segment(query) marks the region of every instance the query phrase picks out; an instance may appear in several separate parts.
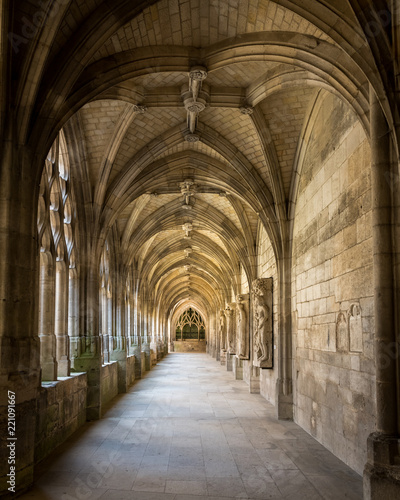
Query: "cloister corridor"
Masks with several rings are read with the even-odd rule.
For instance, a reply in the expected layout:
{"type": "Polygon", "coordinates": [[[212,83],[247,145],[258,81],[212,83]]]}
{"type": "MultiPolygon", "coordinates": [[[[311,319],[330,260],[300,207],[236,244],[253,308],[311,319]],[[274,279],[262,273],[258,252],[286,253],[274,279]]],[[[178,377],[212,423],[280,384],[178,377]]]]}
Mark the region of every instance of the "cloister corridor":
{"type": "Polygon", "coordinates": [[[362,499],[362,478],[333,455],[293,422],[276,420],[274,407],[259,394],[250,394],[248,385],[244,381],[232,379],[232,374],[206,354],[171,353],[132,386],[126,394],[120,394],[108,405],[101,420],[87,423],[63,445],[54,452],[36,469],[34,488],[20,498],[24,500],[70,500],[74,499],[147,500],[286,499],[300,500],[333,499],[362,499]]]}

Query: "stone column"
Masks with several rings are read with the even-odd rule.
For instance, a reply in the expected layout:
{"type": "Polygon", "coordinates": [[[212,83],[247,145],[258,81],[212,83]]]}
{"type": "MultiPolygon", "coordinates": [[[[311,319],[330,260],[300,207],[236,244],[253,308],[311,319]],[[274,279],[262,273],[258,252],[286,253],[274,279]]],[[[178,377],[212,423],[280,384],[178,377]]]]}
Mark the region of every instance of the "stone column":
{"type": "Polygon", "coordinates": [[[76,268],[69,268],[69,283],[68,306],[68,334],[70,342],[70,353],[71,371],[77,371],[75,367],[75,358],[79,357],[81,353],[81,339],[79,336],[79,282],[76,268]]]}
{"type": "Polygon", "coordinates": [[[220,343],[219,324],[219,314],[218,310],[214,310],[214,317],[213,319],[215,327],[215,355],[216,361],[220,361],[220,350],[221,348],[220,343]]]}
{"type": "MultiPolygon", "coordinates": [[[[276,406],[279,419],[288,420],[293,420],[293,380],[292,329],[291,293],[292,259],[291,259],[289,242],[287,239],[284,243],[284,256],[277,262],[278,272],[278,339],[278,377],[276,385],[276,406]]],[[[274,342],[272,342],[271,349],[274,357],[274,342]]]]}
{"type": "Polygon", "coordinates": [[[55,278],[53,257],[47,252],[41,252],[40,257],[39,298],[39,327],[41,377],[43,381],[52,381],[57,380],[57,372],[58,370],[56,356],[56,339],[54,330],[55,286],[55,278]]]}
{"type": "MultiPolygon", "coordinates": [[[[101,370],[102,364],[101,349],[99,331],[99,275],[97,262],[90,256],[90,262],[86,262],[87,257],[83,253],[80,265],[80,288],[79,293],[80,299],[80,321],[79,325],[81,342],[81,348],[79,357],[75,357],[74,364],[76,371],[83,372],[87,372],[88,387],[87,396],[87,409],[86,414],[88,420],[95,420],[101,418],[101,370]]],[[[91,253],[89,250],[89,255],[95,254],[95,252],[91,253]]]]}
{"type": "Polygon", "coordinates": [[[219,326],[220,348],[220,364],[222,365],[226,365],[226,355],[227,351],[226,346],[227,339],[226,328],[226,317],[225,312],[222,308],[220,311],[219,322],[219,326]]]}
{"type": "Polygon", "coordinates": [[[104,359],[104,362],[110,362],[114,346],[113,340],[114,330],[113,304],[112,298],[111,283],[108,283],[107,288],[106,304],[107,310],[107,331],[106,329],[107,334],[105,339],[105,343],[106,347],[105,350],[108,354],[108,359],[104,359]]]}
{"type": "Polygon", "coordinates": [[[397,367],[397,356],[391,355],[393,346],[396,346],[396,336],[394,310],[394,297],[392,227],[392,203],[386,174],[391,171],[391,146],[390,131],[378,100],[372,87],[370,87],[371,156],[372,164],[371,176],[372,194],[374,303],[375,329],[376,384],[376,431],[368,437],[368,457],[364,472],[364,498],[374,500],[383,499],[388,500],[400,498],[399,459],[399,431],[397,390],[398,392],[397,367]]]}
{"type": "Polygon", "coordinates": [[[69,285],[68,280],[69,277],[67,264],[64,261],[56,262],[55,301],[55,333],[57,341],[57,352],[58,376],[62,377],[66,377],[70,375],[69,343],[68,332],[67,314],[69,285]]]}
{"type": "Polygon", "coordinates": [[[150,335],[149,310],[148,312],[149,307],[148,300],[142,298],[143,314],[142,313],[143,323],[143,327],[142,334],[143,338],[142,345],[142,352],[144,355],[144,369],[149,372],[151,368],[151,358],[150,335]]]}
{"type": "MultiPolygon", "coordinates": [[[[0,335],[0,445],[3,457],[0,461],[0,491],[7,491],[10,486],[7,475],[10,471],[6,453],[9,435],[7,423],[8,409],[9,403],[14,404],[16,419],[16,492],[21,491],[32,483],[35,445],[36,405],[40,384],[40,368],[38,328],[38,280],[39,252],[37,238],[37,205],[39,180],[38,169],[31,160],[29,152],[23,147],[14,148],[11,133],[9,137],[0,144],[0,335]]],[[[10,131],[15,128],[10,125],[10,131]]]]}
{"type": "Polygon", "coordinates": [[[155,317],[154,302],[152,298],[148,302],[148,309],[150,330],[151,334],[150,349],[150,369],[157,364],[157,355],[158,349],[157,336],[158,338],[157,331],[157,327],[155,317]]]}
{"type": "Polygon", "coordinates": [[[140,334],[140,317],[139,310],[140,304],[137,293],[135,290],[135,295],[133,298],[133,302],[130,309],[131,315],[131,324],[133,324],[133,343],[131,347],[132,352],[135,357],[135,379],[140,379],[142,375],[141,364],[141,342],[142,338],[140,334]]]}
{"type": "Polygon", "coordinates": [[[168,349],[169,347],[169,352],[174,352],[174,343],[176,340],[176,330],[173,326],[171,318],[171,315],[169,315],[168,320],[168,338],[169,344],[168,349]]]}
{"type": "Polygon", "coordinates": [[[232,363],[234,362],[236,350],[236,340],[235,315],[235,311],[236,303],[230,303],[225,311],[227,321],[226,325],[227,333],[227,353],[226,362],[228,371],[232,371],[233,369],[232,363]]]}
{"type": "Polygon", "coordinates": [[[118,393],[126,393],[127,389],[127,352],[126,348],[125,325],[124,321],[125,317],[125,304],[124,297],[125,293],[121,284],[121,277],[117,277],[118,281],[116,288],[115,315],[115,325],[114,348],[111,354],[111,361],[117,361],[118,367],[118,393]]]}
{"type": "Polygon", "coordinates": [[[260,368],[253,366],[251,366],[250,370],[250,382],[249,391],[250,393],[259,394],[260,392],[260,368]]]}
{"type": "Polygon", "coordinates": [[[138,318],[138,327],[137,334],[140,339],[138,339],[140,346],[140,354],[141,372],[141,376],[145,375],[146,369],[146,348],[147,342],[145,318],[145,302],[143,296],[143,292],[139,292],[140,288],[140,280],[138,280],[138,289],[137,294],[138,300],[136,309],[138,318]]]}

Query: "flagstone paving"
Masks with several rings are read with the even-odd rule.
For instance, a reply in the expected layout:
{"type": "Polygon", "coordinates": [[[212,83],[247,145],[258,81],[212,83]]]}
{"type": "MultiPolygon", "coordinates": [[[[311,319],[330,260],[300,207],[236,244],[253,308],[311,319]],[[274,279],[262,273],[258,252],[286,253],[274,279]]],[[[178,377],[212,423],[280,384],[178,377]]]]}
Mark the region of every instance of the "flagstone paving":
{"type": "Polygon", "coordinates": [[[261,396],[249,393],[248,385],[243,381],[234,380],[232,374],[207,354],[171,353],[131,387],[128,393],[117,396],[106,409],[101,420],[88,423],[37,467],[34,487],[20,498],[26,500],[93,500],[97,499],[118,500],[217,500],[248,499],[255,500],[278,499],[308,500],[327,499],[362,499],[362,478],[328,451],[295,423],[277,420],[274,407],[261,396]]]}

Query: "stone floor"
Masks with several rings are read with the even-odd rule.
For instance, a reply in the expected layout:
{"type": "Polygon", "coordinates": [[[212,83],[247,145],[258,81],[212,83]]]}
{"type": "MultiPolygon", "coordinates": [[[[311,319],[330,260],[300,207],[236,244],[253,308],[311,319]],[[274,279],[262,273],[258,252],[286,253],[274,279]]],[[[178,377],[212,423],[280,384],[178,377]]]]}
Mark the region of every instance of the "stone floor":
{"type": "Polygon", "coordinates": [[[232,375],[206,354],[173,353],[167,356],[126,394],[118,396],[107,410],[102,420],[87,424],[71,439],[54,453],[40,466],[34,488],[21,499],[62,500],[100,499],[115,500],[149,500],[284,499],[303,500],[326,499],[362,499],[362,479],[294,423],[279,421],[274,417],[275,408],[259,395],[250,394],[246,382],[234,380],[232,375]]]}

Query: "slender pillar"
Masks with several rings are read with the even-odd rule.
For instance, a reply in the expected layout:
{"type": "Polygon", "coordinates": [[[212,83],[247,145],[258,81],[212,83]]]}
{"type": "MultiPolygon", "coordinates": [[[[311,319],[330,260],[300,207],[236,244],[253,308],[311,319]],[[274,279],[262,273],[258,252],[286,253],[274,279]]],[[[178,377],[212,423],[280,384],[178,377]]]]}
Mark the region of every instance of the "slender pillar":
{"type": "MultiPolygon", "coordinates": [[[[279,319],[278,323],[279,343],[279,352],[278,377],[276,389],[276,403],[278,418],[284,420],[293,420],[293,377],[292,340],[291,293],[291,274],[292,262],[289,253],[289,241],[287,236],[284,249],[285,255],[278,263],[279,277],[278,285],[279,293],[279,319]]],[[[274,345],[271,345],[272,352],[272,356],[275,357],[274,345]]]]}
{"type": "Polygon", "coordinates": [[[54,329],[54,305],[55,303],[54,298],[55,286],[54,265],[52,257],[50,253],[44,252],[40,256],[39,302],[39,327],[40,349],[40,358],[43,381],[52,381],[57,380],[56,340],[54,329]]]}
{"type": "Polygon", "coordinates": [[[79,335],[79,283],[76,268],[69,268],[69,283],[68,306],[68,334],[70,342],[70,354],[71,370],[76,372],[75,365],[75,358],[80,357],[82,346],[82,339],[79,335]]]}
{"type": "Polygon", "coordinates": [[[141,323],[140,306],[140,302],[137,290],[137,284],[138,283],[134,282],[134,289],[135,291],[132,297],[131,312],[131,321],[133,324],[133,340],[132,351],[135,357],[135,379],[140,379],[142,376],[142,352],[141,345],[142,341],[141,332],[141,323]]]}
{"type": "Polygon", "coordinates": [[[226,323],[226,317],[225,312],[222,308],[220,311],[219,322],[219,326],[220,348],[220,364],[222,365],[226,365],[227,342],[226,323]]]}
{"type": "Polygon", "coordinates": [[[60,377],[68,377],[70,374],[69,346],[67,315],[68,297],[69,289],[67,279],[67,273],[68,269],[66,263],[63,261],[57,261],[56,266],[55,307],[55,333],[57,341],[57,353],[58,375],[60,377]]]}
{"type": "Polygon", "coordinates": [[[149,313],[148,319],[150,327],[151,338],[150,345],[150,369],[157,364],[157,354],[158,350],[156,325],[155,316],[156,314],[154,304],[154,300],[151,298],[148,302],[148,315],[149,313]]]}
{"type": "Polygon", "coordinates": [[[108,335],[108,315],[107,296],[107,292],[105,287],[101,288],[100,296],[99,300],[101,301],[101,328],[100,332],[101,334],[102,356],[102,363],[110,362],[109,361],[108,335]]]}
{"type": "Polygon", "coordinates": [[[143,334],[142,351],[144,354],[144,365],[142,369],[142,372],[146,371],[150,371],[151,367],[151,359],[150,336],[150,332],[149,311],[148,313],[149,306],[147,298],[143,299],[143,297],[141,302],[143,306],[143,334]]]}
{"type": "Polygon", "coordinates": [[[99,279],[98,266],[96,262],[85,262],[87,256],[83,256],[80,266],[80,287],[79,294],[81,299],[80,304],[79,330],[81,341],[81,346],[79,357],[74,358],[74,366],[76,371],[81,372],[87,372],[88,385],[87,398],[87,408],[86,415],[88,420],[95,420],[101,417],[101,373],[102,361],[99,331],[99,279]]]}
{"type": "Polygon", "coordinates": [[[219,312],[218,310],[214,310],[214,315],[212,319],[212,321],[214,325],[215,339],[215,355],[216,361],[220,361],[220,350],[221,348],[220,341],[219,322],[219,312]]]}
{"type": "Polygon", "coordinates": [[[396,377],[397,363],[397,356],[391,355],[393,346],[396,346],[394,303],[393,256],[392,231],[392,202],[386,174],[391,171],[391,144],[389,128],[374,90],[370,87],[371,156],[372,213],[373,229],[373,262],[376,378],[376,432],[371,434],[368,439],[368,459],[364,471],[364,498],[374,500],[383,499],[388,500],[400,498],[400,481],[398,472],[399,454],[399,445],[397,399],[398,382],[396,377]]]}
{"type": "Polygon", "coordinates": [[[115,323],[114,348],[111,354],[111,361],[117,361],[118,367],[118,393],[126,393],[128,387],[127,376],[127,349],[125,331],[125,291],[123,288],[121,281],[121,277],[118,277],[118,282],[116,286],[115,303],[114,302],[115,312],[115,323]]]}

